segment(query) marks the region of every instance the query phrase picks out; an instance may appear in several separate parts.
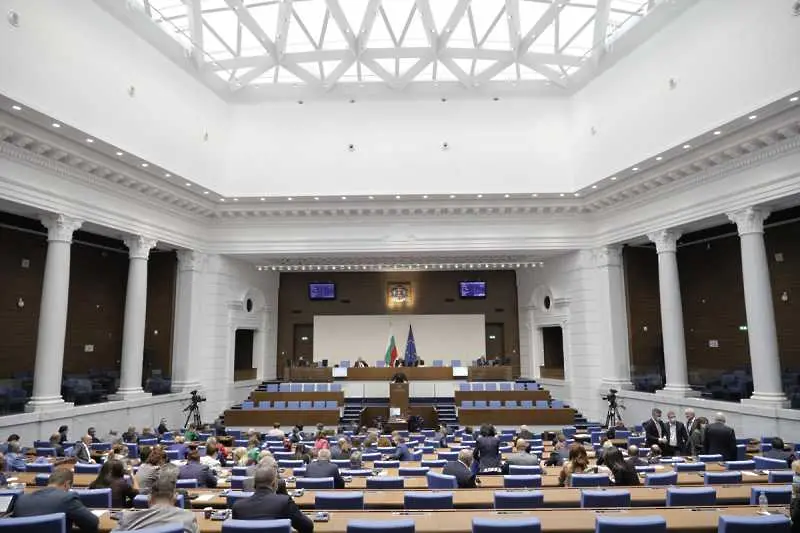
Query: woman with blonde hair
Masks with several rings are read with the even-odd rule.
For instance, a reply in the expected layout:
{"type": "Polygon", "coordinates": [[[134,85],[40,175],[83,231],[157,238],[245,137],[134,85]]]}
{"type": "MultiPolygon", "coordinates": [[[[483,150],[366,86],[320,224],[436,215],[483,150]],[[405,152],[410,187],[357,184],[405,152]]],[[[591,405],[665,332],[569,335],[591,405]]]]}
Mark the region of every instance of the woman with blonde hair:
{"type": "Polygon", "coordinates": [[[244,467],[248,466],[249,457],[247,448],[239,447],[233,450],[233,458],[234,466],[240,466],[244,467]]]}

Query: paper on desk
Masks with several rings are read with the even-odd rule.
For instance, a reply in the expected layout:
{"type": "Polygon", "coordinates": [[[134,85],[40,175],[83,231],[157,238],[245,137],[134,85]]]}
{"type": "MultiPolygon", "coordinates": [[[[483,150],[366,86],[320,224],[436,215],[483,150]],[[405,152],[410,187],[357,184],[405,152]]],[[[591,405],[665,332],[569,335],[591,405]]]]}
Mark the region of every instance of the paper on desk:
{"type": "Polygon", "coordinates": [[[753,471],[741,471],[742,475],[744,476],[748,476],[755,477],[759,476],[759,474],[753,471]]]}
{"type": "Polygon", "coordinates": [[[654,465],[655,470],[665,470],[665,465],[657,464],[658,465],[654,465]]]}
{"type": "Polygon", "coordinates": [[[215,496],[213,493],[206,493],[198,496],[195,500],[195,501],[202,502],[207,502],[212,500],[215,496]]]}
{"type": "Polygon", "coordinates": [[[106,510],[91,510],[91,513],[97,517],[99,518],[101,517],[109,511],[106,510]]]}
{"type": "Polygon", "coordinates": [[[10,477],[5,479],[7,480],[5,481],[9,482],[13,482],[18,481],[19,478],[17,477],[10,477]]]}

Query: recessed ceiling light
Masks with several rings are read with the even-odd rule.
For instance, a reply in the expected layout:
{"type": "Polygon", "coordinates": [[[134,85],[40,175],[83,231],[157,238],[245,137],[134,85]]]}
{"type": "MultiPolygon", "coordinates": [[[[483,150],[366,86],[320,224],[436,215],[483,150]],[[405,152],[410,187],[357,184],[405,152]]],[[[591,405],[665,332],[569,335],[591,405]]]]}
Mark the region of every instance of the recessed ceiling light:
{"type": "Polygon", "coordinates": [[[428,195],[423,195],[423,199],[428,199],[428,195]]]}
{"type": "Polygon", "coordinates": [[[208,195],[209,193],[209,191],[204,191],[203,193],[204,195],[208,195]]]}
{"type": "Polygon", "coordinates": [[[477,197],[478,198],[482,198],[483,196],[482,194],[478,194],[477,197]]]}
{"type": "MultiPolygon", "coordinates": [[[[793,103],[797,102],[800,98],[800,97],[796,96],[795,96],[791,98],[790,97],[789,102],[793,103]]],[[[17,107],[16,105],[15,107],[17,107]]]]}
{"type": "Polygon", "coordinates": [[[400,195],[396,195],[395,198],[397,199],[401,199],[401,196],[400,195]]]}
{"type": "MultiPolygon", "coordinates": [[[[170,173],[166,173],[164,174],[165,178],[170,178],[172,175],[170,173]]],[[[191,186],[191,184],[187,182],[186,186],[191,186]]]]}
{"type": "Polygon", "coordinates": [[[149,163],[143,162],[145,163],[141,163],[141,165],[144,169],[145,168],[149,167],[149,163]]]}
{"type": "Polygon", "coordinates": [[[691,148],[691,145],[689,144],[685,144],[684,146],[683,144],[683,149],[687,149],[691,148]]]}
{"type": "Polygon", "coordinates": [[[345,200],[348,198],[345,196],[341,196],[342,201],[343,200],[345,200]]]}
{"type": "Polygon", "coordinates": [[[751,115],[747,118],[749,118],[749,120],[755,120],[757,117],[757,115],[753,114],[755,115],[751,115]]]}
{"type": "Polygon", "coordinates": [[[457,195],[451,194],[449,197],[452,199],[454,199],[456,196],[457,195]]]}
{"type": "Polygon", "coordinates": [[[564,193],[560,193],[559,195],[560,197],[564,197],[565,195],[564,193]]]}
{"type": "Polygon", "coordinates": [[[639,167],[633,167],[632,170],[633,171],[635,172],[639,170],[639,167]]]}
{"type": "Polygon", "coordinates": [[[717,136],[721,134],[722,132],[719,130],[717,130],[713,132],[713,135],[717,136]]]}
{"type": "Polygon", "coordinates": [[[122,156],[124,155],[123,152],[119,151],[117,151],[116,154],[118,156],[122,156]]]}
{"type": "Polygon", "coordinates": [[[186,187],[190,187],[193,185],[189,182],[186,182],[185,185],[186,187]]]}
{"type": "Polygon", "coordinates": [[[287,197],[288,202],[289,201],[293,201],[293,197],[287,197]]]}
{"type": "Polygon", "coordinates": [[[220,201],[221,202],[225,202],[226,200],[225,198],[221,198],[220,201]]]}
{"type": "Polygon", "coordinates": [[[617,179],[617,177],[615,176],[613,176],[609,179],[612,181],[616,181],[617,179]]]}
{"type": "Polygon", "coordinates": [[[265,197],[261,197],[260,200],[261,201],[263,202],[267,200],[266,199],[265,197]]]}
{"type": "Polygon", "coordinates": [[[597,189],[597,185],[592,185],[591,189],[592,188],[593,189],[597,189]]]}
{"type": "Polygon", "coordinates": [[[90,143],[94,143],[94,139],[92,138],[88,138],[87,137],[86,142],[92,144],[90,143]]]}
{"type": "Polygon", "coordinates": [[[314,197],[315,202],[316,201],[319,201],[319,197],[314,197]]]}
{"type": "Polygon", "coordinates": [[[20,111],[23,109],[20,106],[16,105],[12,105],[12,110],[16,111],[20,111]]]}
{"type": "Polygon", "coordinates": [[[658,156],[654,159],[657,161],[659,161],[663,160],[663,157],[662,156],[658,156]]]}
{"type": "Polygon", "coordinates": [[[54,123],[53,122],[52,127],[56,128],[60,128],[62,126],[58,123],[54,123]]]}
{"type": "Polygon", "coordinates": [[[237,202],[240,200],[237,198],[233,198],[234,203],[235,202],[237,202]]]}
{"type": "Polygon", "coordinates": [[[534,193],[534,194],[530,195],[535,198],[538,197],[538,194],[534,193]]]}
{"type": "Polygon", "coordinates": [[[576,197],[579,197],[580,195],[580,193],[574,193],[575,198],[576,197]]]}
{"type": "Polygon", "coordinates": [[[369,196],[368,199],[370,200],[374,200],[374,196],[369,196]]]}
{"type": "Polygon", "coordinates": [[[509,194],[505,194],[504,197],[505,198],[509,198],[510,196],[509,194]]]}

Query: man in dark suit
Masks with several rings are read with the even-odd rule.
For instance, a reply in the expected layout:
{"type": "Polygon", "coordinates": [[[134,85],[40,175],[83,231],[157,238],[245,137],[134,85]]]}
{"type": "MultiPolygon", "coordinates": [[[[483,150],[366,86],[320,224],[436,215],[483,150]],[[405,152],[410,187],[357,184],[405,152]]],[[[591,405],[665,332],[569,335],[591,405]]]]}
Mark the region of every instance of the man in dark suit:
{"type": "Polygon", "coordinates": [[[476,475],[472,473],[471,468],[473,458],[471,450],[465,449],[460,449],[458,456],[458,460],[454,461],[449,461],[444,467],[442,473],[445,475],[450,475],[456,478],[457,488],[477,488],[477,482],[476,475]]]}
{"type": "Polygon", "coordinates": [[[83,437],[81,441],[75,444],[74,451],[74,455],[79,463],[95,463],[91,456],[90,446],[92,443],[92,437],[88,434],[83,437]]]}
{"type": "Polygon", "coordinates": [[[714,415],[714,422],[708,425],[705,430],[704,451],[705,454],[721,454],[724,461],[732,461],[737,459],[737,444],[734,430],[725,424],[726,418],[720,411],[714,415]]]}
{"type": "Polygon", "coordinates": [[[389,459],[403,461],[412,461],[414,457],[407,444],[405,438],[398,436],[397,439],[395,452],[389,456],[389,459]]]}
{"type": "Polygon", "coordinates": [[[178,478],[183,480],[196,479],[198,483],[198,487],[205,488],[217,488],[217,479],[208,466],[201,464],[198,449],[190,449],[186,457],[187,463],[180,467],[178,478]]]}
{"type": "Polygon", "coordinates": [[[688,434],[691,435],[691,434],[697,426],[697,418],[695,412],[693,408],[687,408],[684,410],[685,420],[686,418],[685,426],[688,434]]]}
{"type": "Polygon", "coordinates": [[[362,357],[358,357],[354,364],[354,368],[366,368],[370,366],[367,363],[362,357]]]}
{"type": "Polygon", "coordinates": [[[642,425],[645,432],[645,444],[649,447],[655,444],[662,448],[663,448],[666,443],[667,428],[663,421],[661,420],[662,412],[659,408],[654,408],[651,413],[651,418],[644,422],[642,425]]]}
{"type": "Polygon", "coordinates": [[[649,464],[649,462],[647,459],[640,456],[638,446],[634,445],[630,445],[628,448],[628,457],[625,461],[635,468],[637,466],[645,466],[649,464]]]}
{"type": "Polygon", "coordinates": [[[290,519],[292,527],[299,533],[313,533],[313,522],[304,514],[300,510],[293,500],[287,495],[276,494],[278,473],[276,468],[264,465],[256,468],[254,475],[254,483],[255,493],[249,498],[237,501],[232,508],[232,519],[253,520],[290,519]]]}
{"type": "Polygon", "coordinates": [[[26,493],[19,496],[14,507],[14,517],[26,517],[44,515],[54,513],[66,513],[67,531],[71,530],[73,525],[85,533],[94,533],[98,531],[98,518],[85,507],[76,493],[70,492],[73,482],[73,474],[71,470],[65,469],[58,469],[49,476],[47,487],[34,492],[26,493]]]}
{"type": "Polygon", "coordinates": [[[320,449],[318,453],[318,458],[307,465],[305,478],[323,478],[332,477],[334,480],[334,488],[339,489],[343,489],[345,484],[343,479],[336,464],[331,463],[331,453],[329,449],[320,449]]]}
{"type": "Polygon", "coordinates": [[[674,412],[670,410],[667,414],[667,444],[664,455],[668,456],[679,455],[687,448],[689,437],[686,428],[682,422],[678,421],[674,412]]]}
{"type": "Polygon", "coordinates": [[[770,449],[762,453],[763,457],[782,460],[786,461],[789,468],[792,463],[795,459],[795,455],[790,451],[785,449],[785,443],[779,436],[772,439],[770,449]]]}

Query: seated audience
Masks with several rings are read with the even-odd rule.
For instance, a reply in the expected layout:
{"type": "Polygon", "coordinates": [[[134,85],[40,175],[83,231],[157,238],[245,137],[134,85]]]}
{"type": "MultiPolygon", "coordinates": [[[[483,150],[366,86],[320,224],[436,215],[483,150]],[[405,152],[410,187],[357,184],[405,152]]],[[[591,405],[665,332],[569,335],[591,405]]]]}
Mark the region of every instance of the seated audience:
{"type": "Polygon", "coordinates": [[[292,457],[293,460],[302,460],[307,465],[311,460],[311,454],[305,444],[297,443],[294,447],[294,453],[292,457]]]}
{"type": "Polygon", "coordinates": [[[532,440],[534,437],[533,433],[529,430],[528,426],[524,425],[521,425],[519,429],[518,436],[521,439],[528,441],[532,440]]]}
{"type": "Polygon", "coordinates": [[[367,363],[362,357],[358,357],[354,364],[354,368],[366,368],[370,366],[367,363]]]}
{"type": "Polygon", "coordinates": [[[239,520],[262,520],[289,519],[293,529],[300,533],[312,533],[314,528],[313,521],[301,512],[290,496],[276,493],[278,485],[278,471],[274,464],[258,465],[254,473],[254,486],[255,492],[251,497],[237,501],[232,507],[232,518],[239,520]]]}
{"type": "Polygon", "coordinates": [[[63,425],[58,428],[58,432],[60,436],[60,439],[59,443],[63,445],[68,441],[68,427],[67,425],[63,425]]]}
{"type": "Polygon", "coordinates": [[[443,448],[447,448],[447,442],[448,430],[446,424],[440,424],[437,430],[431,440],[435,440],[439,443],[439,447],[443,448]]]}
{"type": "Polygon", "coordinates": [[[136,474],[137,481],[140,493],[145,494],[149,494],[151,489],[158,478],[159,471],[166,461],[166,457],[161,447],[155,446],[149,452],[143,462],[139,467],[136,474]]]}
{"type": "Polygon", "coordinates": [[[455,476],[458,488],[477,488],[478,480],[472,470],[473,456],[472,451],[468,449],[460,449],[458,455],[457,461],[448,461],[441,472],[445,475],[455,476]]]}
{"type": "Polygon", "coordinates": [[[97,436],[96,432],[96,428],[92,427],[89,427],[87,431],[87,435],[91,437],[91,442],[88,444],[97,444],[102,442],[102,440],[97,436]]]}
{"type": "Polygon", "coordinates": [[[91,435],[87,434],[80,440],[82,441],[76,443],[73,449],[73,454],[79,463],[95,463],[93,457],[92,459],[90,446],[94,440],[91,435]]]}
{"type": "Polygon", "coordinates": [[[404,437],[398,436],[396,446],[394,453],[389,456],[390,459],[402,461],[412,461],[414,458],[413,454],[409,448],[404,437]]]}
{"type": "Polygon", "coordinates": [[[26,469],[26,460],[21,448],[19,441],[11,441],[7,443],[7,452],[5,455],[5,460],[6,470],[12,472],[24,472],[26,469]]]}
{"type": "Polygon", "coordinates": [[[194,448],[188,452],[186,459],[186,464],[180,467],[178,477],[180,480],[196,479],[198,483],[198,487],[205,488],[217,488],[217,478],[208,466],[201,464],[198,450],[194,448]]]}
{"type": "Polygon", "coordinates": [[[273,437],[279,437],[282,439],[286,437],[285,433],[281,430],[281,426],[280,422],[276,422],[274,423],[273,424],[273,428],[268,431],[267,435],[273,437]]]}
{"type": "Polygon", "coordinates": [[[143,439],[158,439],[158,435],[157,435],[153,433],[152,428],[146,426],[142,428],[142,432],[139,435],[137,439],[137,443],[141,441],[143,439]]]}
{"type": "Polygon", "coordinates": [[[85,533],[94,533],[98,531],[99,520],[92,512],[83,505],[77,493],[71,491],[74,478],[73,472],[65,468],[59,468],[49,476],[47,487],[36,491],[22,494],[15,500],[13,517],[24,517],[37,516],[63,512],[66,516],[67,525],[66,530],[71,531],[73,526],[85,533]]]}
{"type": "Polygon", "coordinates": [[[117,527],[112,531],[124,531],[144,529],[167,525],[182,524],[184,533],[199,533],[199,528],[193,512],[175,506],[176,490],[176,485],[178,470],[174,465],[168,464],[163,467],[158,474],[150,492],[149,508],[124,512],[117,527]]]}
{"type": "Polygon", "coordinates": [[[786,449],[784,442],[780,437],[774,437],[771,442],[771,448],[762,454],[765,457],[774,459],[785,460],[787,463],[790,468],[795,459],[794,453],[786,449]]]}
{"type": "Polygon", "coordinates": [[[302,441],[304,437],[302,433],[303,429],[303,425],[295,425],[292,429],[290,434],[287,439],[293,444],[302,441]]]}
{"type": "Polygon", "coordinates": [[[362,452],[355,450],[350,456],[350,463],[349,468],[356,470],[363,468],[362,461],[362,452]]]}
{"type": "Polygon", "coordinates": [[[214,436],[207,438],[206,445],[215,448],[217,452],[216,456],[215,456],[221,467],[226,467],[228,451],[223,444],[219,442],[214,436]]]}
{"type": "Polygon", "coordinates": [[[602,436],[601,441],[602,447],[596,452],[596,464],[601,466],[605,464],[605,454],[609,449],[614,448],[612,441],[606,436],[602,436]]]}
{"type": "Polygon", "coordinates": [[[639,453],[639,449],[637,445],[630,445],[628,448],[628,457],[627,461],[632,467],[641,466],[645,466],[649,464],[649,462],[646,458],[640,457],[639,453]]]}
{"type": "Polygon", "coordinates": [[[653,444],[650,448],[647,458],[649,464],[656,464],[660,463],[662,456],[661,448],[657,444],[653,444]]]}
{"type": "Polygon", "coordinates": [[[185,437],[181,435],[177,435],[174,439],[174,443],[168,445],[167,450],[177,452],[177,456],[179,460],[185,459],[188,449],[185,437]]]}
{"type": "Polygon", "coordinates": [[[135,426],[129,426],[126,432],[123,433],[122,436],[123,441],[127,443],[132,443],[137,442],[138,437],[135,426]]]}
{"type": "Polygon", "coordinates": [[[337,460],[342,460],[349,459],[352,449],[350,442],[344,437],[340,437],[335,445],[330,448],[332,459],[337,460]]]}
{"type": "Polygon", "coordinates": [[[138,494],[136,475],[132,477],[131,485],[125,477],[125,467],[122,461],[112,459],[108,459],[102,466],[95,480],[90,483],[89,489],[111,488],[112,508],[124,508],[132,506],[134,497],[138,494]]]}
{"type": "Polygon", "coordinates": [[[49,441],[49,447],[54,448],[57,457],[64,457],[64,447],[60,443],[61,436],[57,433],[55,433],[50,436],[49,441]]]}
{"type": "Polygon", "coordinates": [[[19,442],[21,437],[17,434],[13,433],[8,437],[6,442],[1,445],[0,446],[0,453],[4,453],[2,454],[8,453],[8,448],[10,443],[13,442],[19,442]]]}
{"type": "Polygon", "coordinates": [[[199,440],[199,435],[196,428],[194,424],[189,424],[184,432],[183,436],[186,442],[193,442],[199,440]]]}
{"type": "Polygon", "coordinates": [[[249,461],[247,448],[242,447],[238,447],[233,450],[232,454],[234,466],[244,467],[248,466],[249,461]]]}
{"type": "Polygon", "coordinates": [[[169,432],[167,425],[166,419],[162,418],[157,428],[158,435],[161,436],[165,433],[169,432]]]}
{"type": "Polygon", "coordinates": [[[112,449],[108,455],[106,460],[116,460],[121,461],[126,467],[129,463],[129,457],[128,459],[129,452],[128,447],[123,443],[117,443],[112,446],[112,449]]]}
{"type": "Polygon", "coordinates": [[[326,437],[325,433],[319,430],[315,437],[314,450],[317,451],[324,449],[329,449],[329,442],[326,437]]]}
{"type": "Polygon", "coordinates": [[[338,466],[331,462],[331,452],[327,449],[320,449],[316,460],[309,463],[306,468],[305,478],[323,478],[332,477],[334,480],[334,488],[342,490],[345,486],[344,480],[341,475],[338,466]]]}
{"type": "Polygon", "coordinates": [[[211,470],[215,475],[220,476],[222,465],[218,458],[219,454],[218,448],[213,444],[206,444],[206,453],[200,459],[200,463],[211,470]]]}
{"type": "Polygon", "coordinates": [[[571,480],[572,474],[579,473],[585,473],[589,466],[589,461],[587,453],[584,447],[578,443],[573,443],[569,449],[569,455],[567,460],[564,464],[559,474],[559,486],[571,486],[571,480]]]}
{"type": "Polygon", "coordinates": [[[605,467],[609,469],[612,479],[614,485],[619,486],[637,486],[641,484],[635,468],[631,463],[625,461],[622,453],[616,446],[606,449],[605,456],[605,467]]]}
{"type": "Polygon", "coordinates": [[[480,429],[480,435],[477,439],[473,455],[477,463],[477,473],[500,473],[502,466],[500,450],[500,441],[496,434],[495,428],[490,424],[483,424],[480,429]]]}
{"type": "Polygon", "coordinates": [[[539,466],[539,458],[535,455],[528,452],[529,445],[525,439],[519,438],[514,445],[515,452],[507,455],[505,462],[503,465],[503,473],[506,474],[509,472],[509,466],[539,466]]]}

